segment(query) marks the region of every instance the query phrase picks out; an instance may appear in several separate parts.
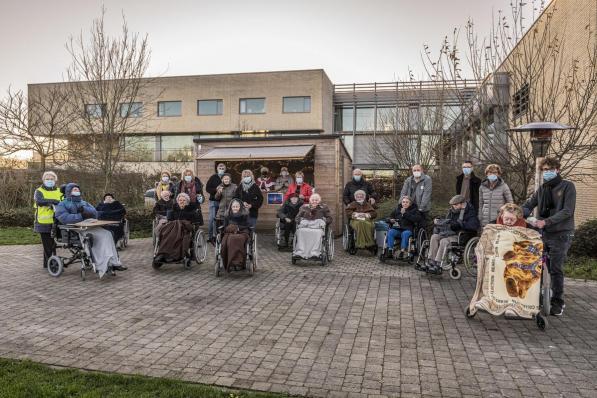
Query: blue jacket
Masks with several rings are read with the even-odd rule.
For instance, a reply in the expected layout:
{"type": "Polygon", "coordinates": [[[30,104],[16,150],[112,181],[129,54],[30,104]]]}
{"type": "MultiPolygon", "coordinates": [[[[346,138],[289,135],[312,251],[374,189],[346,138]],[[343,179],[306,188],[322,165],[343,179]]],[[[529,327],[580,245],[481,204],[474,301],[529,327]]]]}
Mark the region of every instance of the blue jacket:
{"type": "Polygon", "coordinates": [[[79,186],[76,184],[70,183],[66,185],[65,192],[65,199],[56,206],[55,215],[56,219],[62,224],[74,224],[89,218],[97,218],[97,211],[93,206],[77,197],[73,197],[71,194],[73,188],[79,186]]]}

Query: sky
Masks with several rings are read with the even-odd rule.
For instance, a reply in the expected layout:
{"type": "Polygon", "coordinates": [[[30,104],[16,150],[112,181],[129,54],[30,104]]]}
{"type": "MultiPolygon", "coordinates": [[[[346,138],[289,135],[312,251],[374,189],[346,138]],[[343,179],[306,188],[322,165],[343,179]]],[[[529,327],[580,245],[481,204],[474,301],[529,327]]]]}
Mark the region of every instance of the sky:
{"type": "Polygon", "coordinates": [[[500,9],[509,11],[510,0],[211,0],[107,0],[103,2],[87,0],[0,0],[0,98],[9,87],[25,90],[28,83],[63,81],[70,57],[64,46],[70,36],[88,31],[94,18],[100,16],[102,4],[107,8],[106,27],[111,34],[118,34],[124,13],[131,31],[148,35],[152,53],[149,76],[210,74],[324,68],[333,83],[385,82],[407,77],[410,67],[418,78],[423,76],[421,54],[424,43],[437,50],[444,36],[451,35],[455,27],[463,27],[469,17],[481,28],[489,29],[492,17],[500,9]]]}

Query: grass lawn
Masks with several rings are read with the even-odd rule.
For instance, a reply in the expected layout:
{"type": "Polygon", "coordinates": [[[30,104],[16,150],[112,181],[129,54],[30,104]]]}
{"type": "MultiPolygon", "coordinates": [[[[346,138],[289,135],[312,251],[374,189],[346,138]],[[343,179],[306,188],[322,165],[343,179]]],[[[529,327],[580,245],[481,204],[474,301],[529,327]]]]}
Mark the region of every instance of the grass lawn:
{"type": "MultiPolygon", "coordinates": [[[[36,244],[40,244],[41,242],[39,234],[34,232],[32,228],[20,227],[0,227],[0,245],[15,245],[36,244]]],[[[137,231],[131,231],[131,239],[146,238],[151,237],[151,230],[141,230],[137,231]]]]}
{"type": "Polygon", "coordinates": [[[579,279],[592,280],[597,280],[597,258],[586,257],[582,257],[570,256],[567,261],[565,265],[564,273],[566,277],[579,279]]]}
{"type": "Polygon", "coordinates": [[[232,390],[168,379],[139,376],[131,376],[94,372],[89,372],[72,369],[55,369],[48,366],[26,361],[19,361],[0,358],[0,397],[25,398],[35,397],[40,398],[74,397],[97,398],[142,398],[146,397],[177,398],[275,398],[288,396],[286,395],[232,390]]]}

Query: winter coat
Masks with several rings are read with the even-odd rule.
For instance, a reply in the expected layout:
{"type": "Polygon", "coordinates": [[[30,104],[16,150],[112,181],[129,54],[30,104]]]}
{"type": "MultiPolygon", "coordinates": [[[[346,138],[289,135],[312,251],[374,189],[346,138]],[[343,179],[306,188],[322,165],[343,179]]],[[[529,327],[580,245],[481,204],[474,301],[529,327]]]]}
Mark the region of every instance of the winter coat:
{"type": "Polygon", "coordinates": [[[494,188],[490,188],[490,184],[488,180],[484,179],[480,187],[479,194],[479,200],[478,217],[482,226],[495,222],[498,216],[500,208],[505,204],[513,202],[513,198],[510,190],[507,184],[499,177],[494,188]]]}
{"type": "Polygon", "coordinates": [[[99,203],[96,207],[98,214],[98,220],[120,221],[125,217],[126,211],[123,205],[119,201],[115,201],[111,203],[99,203]]]}
{"type": "Polygon", "coordinates": [[[285,201],[283,205],[279,208],[277,214],[278,218],[283,219],[288,218],[294,220],[298,214],[301,207],[304,203],[303,201],[299,199],[295,206],[289,200],[285,201]]]}
{"type": "MultiPolygon", "coordinates": [[[[481,179],[476,176],[473,171],[469,178],[469,191],[470,201],[474,208],[478,211],[479,207],[479,191],[481,183],[481,179]]],[[[460,196],[462,189],[462,184],[464,180],[464,174],[457,175],[456,184],[456,190],[455,194],[460,196]]]]}
{"type": "Polygon", "coordinates": [[[185,220],[190,222],[194,224],[202,224],[202,219],[201,214],[197,206],[190,204],[182,208],[175,202],[172,209],[168,211],[167,216],[168,221],[181,220],[185,220]]]}
{"type": "Polygon", "coordinates": [[[413,231],[416,226],[424,220],[416,204],[412,203],[406,210],[404,214],[401,213],[402,205],[403,204],[399,204],[397,208],[392,212],[387,222],[390,223],[389,220],[392,219],[396,220],[396,224],[392,225],[400,229],[413,231]]]}
{"type": "Polygon", "coordinates": [[[243,184],[241,183],[237,188],[236,192],[234,197],[238,199],[251,205],[251,207],[249,210],[249,216],[253,218],[258,218],[258,209],[262,206],[264,198],[262,193],[258,186],[254,182],[250,187],[246,193],[243,189],[243,184]]]}
{"type": "Polygon", "coordinates": [[[224,225],[225,229],[230,225],[236,225],[238,228],[238,230],[248,230],[249,226],[248,213],[242,210],[236,214],[228,214],[224,219],[224,225]]]}
{"type": "Polygon", "coordinates": [[[366,198],[367,202],[371,197],[377,201],[379,199],[378,195],[374,190],[372,184],[365,180],[363,176],[361,179],[358,183],[353,179],[346,184],[343,193],[343,201],[345,205],[349,205],[351,203],[355,200],[354,194],[359,190],[363,190],[366,194],[366,198]]]}
{"type": "MultiPolygon", "coordinates": [[[[197,196],[195,201],[191,196],[191,202],[196,202],[194,203],[200,204],[197,199],[199,199],[199,195],[201,195],[201,197],[204,197],[203,192],[203,185],[199,178],[198,177],[194,177],[194,181],[196,194],[197,196]]],[[[177,190],[176,191],[176,195],[174,199],[176,199],[176,196],[181,193],[186,193],[190,195],[190,191],[187,186],[183,176],[181,181],[178,184],[177,190]]]]}
{"type": "Polygon", "coordinates": [[[412,175],[407,178],[404,183],[401,192],[400,197],[409,196],[418,207],[420,212],[428,212],[431,207],[432,181],[431,177],[423,173],[419,181],[417,183],[412,175]]]}
{"type": "Polygon", "coordinates": [[[152,214],[154,218],[158,216],[167,216],[167,212],[173,209],[174,203],[175,203],[173,199],[168,200],[170,201],[165,201],[161,198],[160,200],[156,202],[152,211],[152,214]]]}
{"type": "Polygon", "coordinates": [[[377,215],[376,211],[370,203],[366,202],[360,204],[355,201],[353,201],[346,207],[345,212],[348,218],[352,220],[352,215],[355,213],[365,213],[370,215],[369,220],[374,220],[377,215]]]}
{"type": "Polygon", "coordinates": [[[97,211],[92,205],[84,201],[80,197],[73,197],[71,194],[73,188],[79,186],[73,183],[66,184],[65,193],[65,199],[56,206],[55,215],[56,219],[63,225],[79,223],[85,219],[93,218],[97,218],[97,211]]]}
{"type": "Polygon", "coordinates": [[[449,220],[450,229],[455,232],[466,232],[475,233],[479,230],[480,224],[477,215],[476,210],[468,202],[465,208],[462,220],[460,218],[461,211],[450,210],[445,218],[449,220]]]}
{"type": "Polygon", "coordinates": [[[311,221],[314,220],[321,219],[325,220],[326,224],[331,224],[333,220],[331,214],[331,212],[328,206],[324,204],[319,204],[316,208],[311,208],[309,204],[305,204],[300,208],[296,218],[295,219],[297,226],[303,219],[311,221]]]}
{"type": "Polygon", "coordinates": [[[223,186],[222,192],[220,194],[216,193],[214,198],[219,201],[219,205],[218,210],[216,214],[216,220],[223,220],[226,209],[228,209],[230,203],[232,199],[236,197],[237,185],[232,183],[227,186],[223,186]]]}
{"type": "Polygon", "coordinates": [[[222,184],[221,177],[216,173],[211,176],[208,180],[205,187],[206,190],[209,195],[209,200],[212,201],[218,201],[220,200],[216,198],[217,187],[222,184]]]}
{"type": "Polygon", "coordinates": [[[63,196],[60,192],[58,187],[48,188],[43,185],[34,191],[34,200],[36,212],[34,223],[34,231],[40,233],[50,233],[52,229],[54,214],[53,206],[58,205],[63,198],[63,196]],[[38,219],[38,213],[41,217],[44,213],[48,216],[45,223],[40,223],[38,219]],[[42,190],[47,192],[49,194],[44,196],[42,190]],[[48,198],[47,196],[53,196],[55,199],[48,198]]]}
{"type": "Polygon", "coordinates": [[[284,201],[288,200],[290,196],[294,193],[298,193],[304,197],[304,202],[308,202],[311,195],[312,195],[313,191],[312,187],[308,184],[303,182],[303,183],[300,187],[295,183],[291,184],[288,189],[284,196],[284,201]]]}
{"type": "MultiPolygon", "coordinates": [[[[550,216],[544,219],[546,223],[543,231],[548,235],[554,235],[564,233],[572,233],[575,229],[574,216],[575,212],[576,196],[576,191],[575,186],[571,181],[563,180],[551,189],[552,200],[554,204],[554,208],[550,212],[550,216]]],[[[530,215],[535,206],[541,208],[541,203],[543,192],[545,188],[543,183],[538,189],[525,203],[522,207],[526,216],[530,215]]]]}
{"type": "Polygon", "coordinates": [[[155,199],[160,201],[161,197],[161,192],[165,190],[167,190],[171,192],[171,193],[173,197],[176,193],[176,187],[174,183],[170,181],[170,182],[166,183],[166,184],[161,181],[157,182],[156,183],[154,192],[155,194],[155,199]]]}

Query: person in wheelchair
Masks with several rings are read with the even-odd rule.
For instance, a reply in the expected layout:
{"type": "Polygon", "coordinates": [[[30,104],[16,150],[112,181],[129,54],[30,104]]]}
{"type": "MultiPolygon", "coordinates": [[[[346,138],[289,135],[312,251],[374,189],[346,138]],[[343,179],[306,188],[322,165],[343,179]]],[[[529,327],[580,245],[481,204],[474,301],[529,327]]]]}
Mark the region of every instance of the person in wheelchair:
{"type": "Polygon", "coordinates": [[[121,223],[117,225],[109,225],[103,227],[112,233],[115,244],[124,236],[124,218],[126,214],[126,210],[122,204],[114,199],[114,195],[110,193],[106,193],[103,198],[103,201],[96,206],[97,216],[98,220],[117,221],[121,223]]]}
{"type": "Polygon", "coordinates": [[[355,249],[369,249],[374,255],[377,251],[377,244],[375,241],[375,226],[373,220],[378,215],[372,204],[366,200],[367,194],[364,190],[357,190],[354,194],[354,200],[346,207],[345,212],[349,220],[349,224],[355,237],[355,249]]]}
{"type": "Polygon", "coordinates": [[[171,191],[165,190],[160,193],[160,200],[156,202],[152,210],[152,214],[156,222],[154,229],[154,234],[158,235],[160,230],[167,221],[167,216],[168,212],[172,210],[174,205],[174,201],[171,197],[171,191]]]}
{"type": "Polygon", "coordinates": [[[476,212],[473,206],[466,201],[463,195],[455,195],[449,202],[451,207],[445,219],[438,219],[434,220],[434,234],[431,236],[426,266],[421,269],[430,273],[440,273],[443,257],[448,247],[454,242],[459,242],[459,233],[463,232],[468,234],[472,237],[476,235],[480,225],[476,212]]]}
{"type": "Polygon", "coordinates": [[[295,192],[289,196],[289,197],[279,209],[277,215],[280,221],[280,226],[283,231],[284,235],[284,247],[289,247],[289,238],[291,233],[295,234],[296,228],[296,224],[295,219],[301,207],[305,203],[299,198],[299,194],[295,192]]]}
{"type": "Polygon", "coordinates": [[[159,232],[158,239],[158,246],[156,250],[153,262],[156,267],[165,262],[176,262],[190,257],[190,251],[194,229],[194,225],[202,224],[202,220],[199,216],[197,208],[191,201],[189,195],[185,193],[180,193],[177,197],[172,209],[167,212],[167,221],[162,227],[159,232]]]}
{"type": "Polygon", "coordinates": [[[317,258],[321,256],[323,238],[326,231],[333,221],[329,207],[321,202],[321,196],[317,193],[310,195],[309,203],[302,206],[299,211],[295,220],[296,224],[295,241],[293,252],[293,257],[310,258],[317,258]]]}
{"type": "Polygon", "coordinates": [[[513,203],[507,203],[500,208],[497,219],[496,224],[508,226],[513,227],[521,227],[526,228],[527,226],[526,220],[524,218],[523,211],[521,207],[513,203]]]}
{"type": "Polygon", "coordinates": [[[400,252],[398,258],[399,260],[403,259],[408,255],[409,239],[413,234],[416,227],[423,222],[423,218],[420,213],[417,206],[410,197],[404,195],[397,207],[386,221],[390,227],[386,236],[387,253],[382,254],[388,258],[393,258],[394,254],[393,251],[398,239],[400,242],[400,252]]]}
{"type": "MultiPolygon", "coordinates": [[[[60,224],[67,225],[76,224],[87,219],[96,219],[98,215],[96,210],[91,204],[81,199],[81,191],[79,185],[72,183],[68,183],[64,188],[64,195],[65,199],[56,206],[55,217],[60,224]]],[[[101,228],[97,228],[86,232],[88,234],[92,236],[91,254],[98,270],[104,271],[111,267],[114,270],[122,271],[128,268],[121,264],[117,253],[115,244],[111,232],[101,228]]]]}
{"type": "Polygon", "coordinates": [[[228,273],[233,269],[244,269],[246,266],[246,259],[247,255],[246,250],[247,243],[250,238],[250,233],[251,229],[249,219],[249,213],[240,199],[233,199],[230,203],[224,215],[223,225],[220,227],[222,233],[221,254],[223,266],[228,273]]]}

